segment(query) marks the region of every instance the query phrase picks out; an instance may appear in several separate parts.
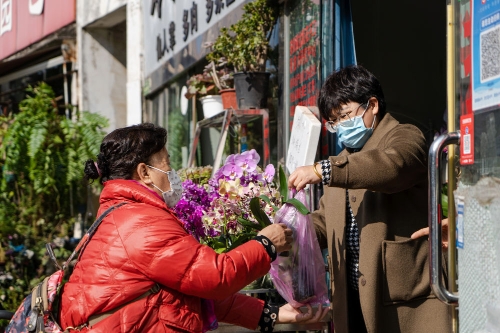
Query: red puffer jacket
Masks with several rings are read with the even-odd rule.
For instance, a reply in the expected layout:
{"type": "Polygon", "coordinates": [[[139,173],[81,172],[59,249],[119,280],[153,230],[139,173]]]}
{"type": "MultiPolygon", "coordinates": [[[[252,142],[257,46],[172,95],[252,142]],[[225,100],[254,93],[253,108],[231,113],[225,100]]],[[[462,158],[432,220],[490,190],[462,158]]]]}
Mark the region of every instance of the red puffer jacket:
{"type": "Polygon", "coordinates": [[[128,304],[86,331],[107,333],[114,332],[202,332],[202,316],[201,299],[215,300],[215,313],[218,320],[252,329],[256,329],[263,307],[263,301],[237,293],[240,289],[257,278],[267,273],[270,267],[270,259],[263,246],[255,241],[250,241],[225,254],[218,254],[210,248],[200,244],[183,228],[182,224],[168,208],[158,195],[139,183],[129,180],[112,180],[105,183],[100,199],[99,215],[111,206],[123,202],[128,203],[109,214],[103,221],[95,234],[82,253],[69,280],[64,286],[60,310],[60,321],[62,328],[75,327],[87,323],[90,316],[112,310],[141,296],[157,282],[160,286],[159,292],[128,304]]]}

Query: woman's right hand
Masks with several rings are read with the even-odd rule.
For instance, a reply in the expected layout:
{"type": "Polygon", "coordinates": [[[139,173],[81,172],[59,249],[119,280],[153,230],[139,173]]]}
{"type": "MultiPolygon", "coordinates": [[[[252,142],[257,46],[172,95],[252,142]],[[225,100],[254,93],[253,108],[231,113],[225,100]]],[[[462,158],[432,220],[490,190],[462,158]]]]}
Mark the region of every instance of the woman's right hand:
{"type": "Polygon", "coordinates": [[[279,308],[278,318],[277,316],[276,324],[283,323],[316,323],[322,321],[331,309],[329,305],[324,307],[320,304],[316,312],[314,312],[311,306],[307,305],[307,313],[300,312],[300,308],[294,308],[288,303],[279,308]]]}
{"type": "Polygon", "coordinates": [[[292,245],[293,239],[293,231],[284,224],[280,223],[278,224],[273,224],[268,226],[260,231],[257,235],[262,235],[268,238],[272,242],[276,249],[278,253],[290,250],[292,245]]]}

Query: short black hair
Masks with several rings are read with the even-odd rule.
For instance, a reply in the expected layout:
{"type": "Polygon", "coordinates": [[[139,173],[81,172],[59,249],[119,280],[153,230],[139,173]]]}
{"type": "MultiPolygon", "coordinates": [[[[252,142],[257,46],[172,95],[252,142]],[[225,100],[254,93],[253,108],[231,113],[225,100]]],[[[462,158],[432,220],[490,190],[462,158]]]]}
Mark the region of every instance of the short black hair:
{"type": "Polygon", "coordinates": [[[379,107],[379,119],[384,118],[386,105],[383,91],[380,83],[374,75],[366,69],[360,65],[352,65],[340,69],[334,72],[327,77],[320,91],[317,103],[321,116],[326,119],[330,119],[332,111],[339,112],[342,106],[350,102],[356,102],[360,104],[366,103],[371,97],[375,97],[378,101],[379,107]]]}
{"type": "Polygon", "coordinates": [[[101,177],[100,183],[113,179],[132,179],[134,171],[139,163],[145,163],[150,164],[150,159],[152,155],[158,152],[165,147],[167,140],[167,132],[165,128],[149,123],[140,124],[117,129],[106,135],[101,144],[99,153],[97,157],[97,167],[93,160],[87,160],[85,166],[84,171],[86,179],[97,179],[101,177]]]}

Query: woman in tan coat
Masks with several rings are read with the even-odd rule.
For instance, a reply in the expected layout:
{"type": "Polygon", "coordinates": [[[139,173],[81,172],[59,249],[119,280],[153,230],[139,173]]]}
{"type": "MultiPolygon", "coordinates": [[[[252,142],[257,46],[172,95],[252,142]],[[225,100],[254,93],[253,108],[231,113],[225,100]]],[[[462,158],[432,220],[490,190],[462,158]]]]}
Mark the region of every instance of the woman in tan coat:
{"type": "Polygon", "coordinates": [[[338,155],[310,166],[298,167],[289,178],[289,186],[300,190],[307,184],[324,183],[324,193],[318,210],[313,213],[314,222],[322,248],[328,248],[328,257],[331,282],[334,324],[336,333],[389,333],[450,332],[449,308],[435,297],[430,289],[427,238],[411,239],[413,233],[427,226],[427,174],[426,145],[424,137],[420,130],[414,126],[400,123],[389,114],[385,114],[385,99],[380,84],[373,74],[360,66],[351,66],[335,72],[328,77],[320,92],[318,104],[322,117],[329,120],[326,124],[328,130],[337,134],[338,141],[345,149],[338,155]]]}

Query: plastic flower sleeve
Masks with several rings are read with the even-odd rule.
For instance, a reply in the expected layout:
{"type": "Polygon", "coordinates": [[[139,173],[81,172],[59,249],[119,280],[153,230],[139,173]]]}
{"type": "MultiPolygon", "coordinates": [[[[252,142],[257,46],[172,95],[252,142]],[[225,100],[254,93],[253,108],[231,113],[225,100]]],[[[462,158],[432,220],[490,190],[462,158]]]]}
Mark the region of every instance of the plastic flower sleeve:
{"type": "MultiPolygon", "coordinates": [[[[301,214],[292,204],[284,204],[276,213],[274,223],[284,223],[293,230],[294,236],[294,242],[290,251],[279,254],[276,260],[271,263],[270,276],[277,290],[284,299],[294,307],[299,307],[307,304],[316,305],[329,303],[328,293],[326,282],[325,266],[315,231],[310,214],[306,215],[301,214]]],[[[294,197],[307,207],[305,191],[301,191],[294,197]]]]}

